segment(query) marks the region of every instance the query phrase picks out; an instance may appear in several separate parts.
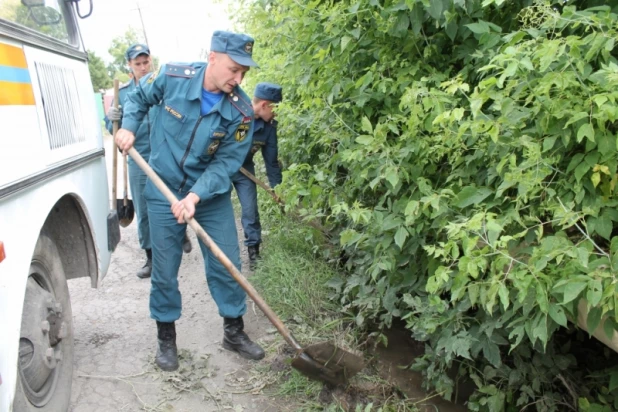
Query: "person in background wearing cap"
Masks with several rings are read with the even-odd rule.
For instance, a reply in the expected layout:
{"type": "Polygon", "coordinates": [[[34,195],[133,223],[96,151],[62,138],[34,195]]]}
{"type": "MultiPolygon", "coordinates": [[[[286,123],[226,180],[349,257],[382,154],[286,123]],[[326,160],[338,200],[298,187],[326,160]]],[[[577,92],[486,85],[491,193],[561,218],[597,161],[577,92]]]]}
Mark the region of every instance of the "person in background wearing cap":
{"type": "MultiPolygon", "coordinates": [[[[175,321],[181,316],[181,297],[178,286],[178,273],[182,252],[182,239],[186,231],[185,217],[194,217],[239,270],[241,265],[238,240],[231,198],[231,178],[240,168],[251,146],[254,114],[249,98],[239,86],[250,67],[257,65],[252,58],[254,40],[247,35],[221,31],[213,33],[208,63],[166,64],[156,73],[141,82],[125,103],[122,129],[115,135],[118,146],[126,152],[141,137],[134,135],[149,109],[158,104],[158,114],[151,132],[151,148],[150,165],[179,200],[171,206],[150,180],[146,183],[145,196],[147,200],[153,250],[153,264],[150,299],[150,312],[157,325],[158,345],[155,361],[162,370],[171,371],[178,368],[175,321]]],[[[244,358],[258,360],[264,357],[263,349],[251,340],[244,331],[243,315],[246,311],[246,293],[200,240],[200,247],[204,258],[208,287],[222,317],[224,330],[223,347],[238,353],[244,358]]]]}
{"type": "MultiPolygon", "coordinates": [[[[137,278],[147,278],[151,276],[152,264],[152,255],[148,213],[144,193],[147,176],[134,162],[132,158],[128,158],[129,170],[129,182],[131,194],[137,216],[138,230],[138,235],[140,246],[145,251],[147,259],[145,264],[137,273],[137,278]]],[[[112,105],[109,109],[105,120],[108,131],[112,133],[114,121],[122,122],[122,107],[125,103],[128,94],[137,87],[138,81],[152,71],[152,62],[148,46],[143,44],[134,44],[127,49],[125,56],[130,70],[131,80],[119,87],[119,106],[116,110],[112,105]]],[[[156,113],[156,109],[152,108],[146,115],[136,133],[140,138],[135,148],[147,162],[150,155],[150,144],[149,137],[156,113]]],[[[188,254],[191,250],[191,242],[186,236],[183,245],[183,250],[188,254]]]]}
{"type": "MultiPolygon", "coordinates": [[[[270,83],[259,83],[255,89],[252,104],[255,115],[255,122],[252,146],[242,166],[248,171],[255,175],[253,157],[258,151],[262,152],[268,179],[272,189],[282,182],[281,168],[278,161],[277,124],[275,118],[274,105],[282,101],[282,86],[270,83]]],[[[261,226],[259,215],[256,184],[239,171],[233,178],[233,184],[236,190],[242,210],[241,221],[245,238],[245,243],[247,247],[251,270],[255,270],[259,256],[259,246],[261,242],[261,226]]]]}

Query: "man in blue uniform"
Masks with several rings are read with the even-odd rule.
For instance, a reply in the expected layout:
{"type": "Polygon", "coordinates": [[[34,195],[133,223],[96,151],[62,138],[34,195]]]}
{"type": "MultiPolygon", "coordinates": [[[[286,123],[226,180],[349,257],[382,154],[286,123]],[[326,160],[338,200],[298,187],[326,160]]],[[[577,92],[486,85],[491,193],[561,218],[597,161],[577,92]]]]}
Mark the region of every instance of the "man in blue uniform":
{"type": "MultiPolygon", "coordinates": [[[[239,86],[249,67],[258,65],[252,59],[253,39],[246,35],[220,31],[213,33],[208,63],[166,64],[160,71],[141,81],[138,88],[129,95],[124,110],[123,128],[117,133],[116,142],[125,151],[133,145],[136,131],[150,107],[158,105],[158,114],[151,132],[151,154],[149,164],[180,200],[171,206],[151,181],[147,182],[145,192],[148,207],[153,251],[153,267],[151,283],[150,307],[151,317],[156,320],[158,332],[158,348],[155,360],[161,369],[170,371],[178,368],[175,322],[181,315],[181,297],[178,287],[178,270],[182,253],[182,239],[186,230],[185,216],[195,218],[233,263],[240,269],[240,254],[231,199],[231,178],[239,169],[251,146],[254,114],[248,97],[239,86]]],[[[199,242],[205,261],[207,282],[212,296],[224,321],[223,347],[236,352],[248,359],[262,359],[265,352],[245,334],[242,316],[246,311],[246,294],[204,244],[199,242]]]]}
{"type": "MultiPolygon", "coordinates": [[[[145,250],[147,259],[145,264],[137,273],[138,278],[147,278],[151,276],[152,264],[152,255],[147,206],[144,197],[144,189],[147,177],[143,171],[134,162],[130,157],[128,161],[129,169],[129,180],[131,195],[137,216],[138,230],[138,237],[141,249],[145,250]]],[[[107,113],[106,124],[108,131],[112,133],[114,121],[122,122],[122,107],[125,103],[128,93],[136,89],[139,80],[152,71],[150,51],[147,45],[141,44],[134,44],[127,49],[125,56],[132,76],[131,80],[120,87],[119,92],[119,108],[111,106],[107,113]]],[[[146,115],[136,133],[138,140],[134,147],[147,162],[150,155],[150,146],[149,135],[157,111],[154,106],[146,115]]],[[[187,236],[183,245],[183,250],[188,254],[191,250],[191,244],[187,236]]]]}
{"type": "MultiPolygon", "coordinates": [[[[281,169],[278,159],[277,132],[277,123],[275,119],[274,105],[282,101],[282,88],[278,85],[270,83],[259,83],[254,90],[253,106],[255,117],[255,122],[252,146],[243,164],[246,170],[255,175],[253,156],[260,150],[264,159],[267,175],[270,185],[272,189],[282,181],[281,169]]],[[[261,224],[259,218],[256,184],[239,171],[232,180],[237,193],[242,210],[241,220],[250,263],[251,270],[255,270],[259,257],[259,246],[261,242],[261,224]]]]}

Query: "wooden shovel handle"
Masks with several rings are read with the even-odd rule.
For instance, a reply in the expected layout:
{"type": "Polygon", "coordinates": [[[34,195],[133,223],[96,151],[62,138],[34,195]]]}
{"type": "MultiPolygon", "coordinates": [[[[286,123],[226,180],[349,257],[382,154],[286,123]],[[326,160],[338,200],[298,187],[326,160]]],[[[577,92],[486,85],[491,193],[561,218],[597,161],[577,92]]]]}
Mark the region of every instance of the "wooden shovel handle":
{"type": "Polygon", "coordinates": [[[274,191],[274,190],[260,180],[258,179],[251,173],[243,167],[241,167],[239,171],[252,181],[265,190],[272,196],[274,200],[282,206],[285,206],[283,201],[278,196],[274,191]]]}
{"type": "MultiPolygon", "coordinates": [[[[197,235],[240,285],[266,316],[288,343],[297,351],[302,351],[302,348],[292,335],[285,325],[242,274],[238,270],[235,266],[210,237],[194,218],[186,218],[187,224],[193,228],[197,235]]],[[[172,205],[178,201],[178,200],[172,192],[133,147],[127,152],[172,205]]]]}
{"type": "MultiPolygon", "coordinates": [[[[283,213],[284,211],[285,204],[283,201],[274,191],[274,190],[257,178],[245,168],[241,167],[239,171],[248,178],[259,186],[266,190],[274,199],[281,207],[283,213]]],[[[329,238],[331,237],[330,233],[321,225],[316,221],[312,219],[308,221],[308,224],[313,227],[319,231],[324,235],[329,238]]]]}
{"type": "Polygon", "coordinates": [[[123,155],[123,204],[126,208],[128,204],[128,156],[124,154],[123,155]]]}
{"type": "MultiPolygon", "coordinates": [[[[119,127],[117,121],[113,121],[112,138],[113,142],[112,155],[112,206],[113,210],[117,210],[117,172],[118,150],[117,145],[115,141],[115,137],[119,127]]],[[[114,92],[113,107],[118,108],[119,102],[119,80],[115,78],[113,82],[114,92]]]]}

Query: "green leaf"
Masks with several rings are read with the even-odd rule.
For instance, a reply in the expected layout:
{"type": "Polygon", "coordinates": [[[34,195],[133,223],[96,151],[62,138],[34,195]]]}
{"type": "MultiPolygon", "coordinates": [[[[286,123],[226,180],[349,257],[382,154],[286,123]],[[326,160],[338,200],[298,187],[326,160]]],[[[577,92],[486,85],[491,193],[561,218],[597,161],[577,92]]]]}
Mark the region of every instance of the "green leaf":
{"type": "Polygon", "coordinates": [[[564,310],[562,307],[552,303],[552,304],[549,305],[549,316],[559,325],[565,327],[567,326],[567,318],[564,310]]]}
{"type": "Polygon", "coordinates": [[[415,216],[419,208],[419,202],[415,200],[410,200],[412,201],[409,201],[406,207],[404,212],[405,216],[415,216]]]}
{"type": "Polygon", "coordinates": [[[407,13],[398,13],[397,19],[395,23],[391,28],[389,32],[392,36],[397,37],[404,37],[408,30],[410,24],[410,20],[407,13]]]}
{"type": "Polygon", "coordinates": [[[543,344],[544,348],[547,343],[548,337],[548,333],[547,320],[546,315],[541,315],[537,324],[532,331],[533,338],[538,338],[543,344]]]}
{"type": "Polygon", "coordinates": [[[341,51],[343,52],[351,41],[352,41],[352,37],[347,36],[343,36],[341,39],[341,51]]]}
{"type": "Polygon", "coordinates": [[[471,186],[468,186],[461,190],[458,194],[456,199],[454,203],[455,207],[464,208],[470,205],[477,204],[479,203],[492,194],[491,190],[483,187],[479,188],[471,186]]]}
{"type": "Polygon", "coordinates": [[[508,309],[510,302],[508,289],[504,283],[502,283],[498,291],[499,297],[504,310],[506,311],[508,309]]]}
{"type": "Polygon", "coordinates": [[[477,34],[490,33],[490,28],[486,21],[479,20],[477,23],[467,24],[464,26],[469,28],[473,33],[477,34]]]}
{"type": "Polygon", "coordinates": [[[587,320],[587,325],[586,325],[589,335],[592,335],[599,325],[601,320],[602,314],[602,308],[596,307],[592,307],[588,313],[587,320]]]}
{"type": "Polygon", "coordinates": [[[544,139],[543,144],[543,152],[546,152],[550,150],[554,147],[555,143],[559,136],[555,135],[553,136],[551,136],[544,139]]]}
{"type": "Polygon", "coordinates": [[[598,279],[595,279],[588,282],[588,289],[586,295],[586,299],[591,306],[596,307],[601,300],[603,292],[602,282],[598,279]]]}
{"type": "Polygon", "coordinates": [[[615,322],[612,317],[609,317],[605,319],[603,326],[604,332],[607,338],[611,340],[613,340],[616,329],[615,322]]]}
{"type": "Polygon", "coordinates": [[[400,249],[402,249],[405,241],[409,234],[409,233],[405,227],[401,226],[397,231],[394,237],[395,242],[400,249]]]}
{"type": "Polygon", "coordinates": [[[501,366],[501,360],[499,347],[494,343],[486,339],[483,342],[483,355],[493,366],[497,368],[501,366]]]}
{"type": "Polygon", "coordinates": [[[568,173],[575,169],[581,162],[583,159],[585,155],[582,153],[576,153],[571,159],[567,168],[566,172],[568,173]]]}
{"type": "Polygon", "coordinates": [[[369,135],[361,135],[357,137],[355,141],[360,144],[363,145],[369,145],[373,142],[374,138],[373,136],[369,135]]]}
{"type": "Polygon", "coordinates": [[[394,167],[390,167],[387,171],[385,176],[387,180],[393,187],[397,186],[398,183],[400,179],[399,178],[398,172],[396,168],[394,167]]]}
{"type": "Polygon", "coordinates": [[[591,181],[594,187],[596,188],[600,182],[601,181],[601,177],[599,172],[594,172],[591,177],[591,181]]]}
{"type": "Polygon", "coordinates": [[[602,215],[596,220],[595,227],[595,231],[602,237],[610,241],[611,233],[613,228],[613,224],[610,218],[606,215],[602,215]]]}
{"type": "Polygon", "coordinates": [[[581,179],[591,168],[586,162],[581,162],[575,169],[574,175],[578,183],[581,179]]]}
{"type": "Polygon", "coordinates": [[[365,116],[362,118],[361,125],[361,129],[365,132],[369,134],[373,134],[373,128],[371,123],[369,119],[365,116]]]}
{"type": "Polygon", "coordinates": [[[582,397],[581,396],[578,400],[578,406],[580,411],[588,411],[590,407],[590,403],[589,402],[586,398],[582,397]]]}
{"type": "Polygon", "coordinates": [[[587,283],[581,282],[569,282],[565,287],[563,300],[563,304],[569,303],[579,296],[580,293],[587,287],[587,283]]]}
{"type": "Polygon", "coordinates": [[[347,229],[343,231],[342,231],[340,235],[340,245],[345,246],[352,242],[353,239],[355,239],[358,233],[355,230],[351,229],[347,229]]]}
{"type": "Polygon", "coordinates": [[[590,253],[587,249],[583,247],[579,247],[578,249],[577,247],[577,252],[579,260],[579,263],[585,268],[589,267],[588,266],[589,257],[590,253]]]}
{"type": "Polygon", "coordinates": [[[437,20],[440,19],[443,9],[442,0],[432,0],[431,2],[430,0],[430,5],[427,9],[427,10],[431,17],[437,20]]]}
{"type": "Polygon", "coordinates": [[[595,137],[594,130],[592,124],[588,123],[584,123],[578,130],[577,135],[577,141],[578,143],[582,141],[584,137],[587,137],[590,141],[594,142],[594,135],[595,137]]]}

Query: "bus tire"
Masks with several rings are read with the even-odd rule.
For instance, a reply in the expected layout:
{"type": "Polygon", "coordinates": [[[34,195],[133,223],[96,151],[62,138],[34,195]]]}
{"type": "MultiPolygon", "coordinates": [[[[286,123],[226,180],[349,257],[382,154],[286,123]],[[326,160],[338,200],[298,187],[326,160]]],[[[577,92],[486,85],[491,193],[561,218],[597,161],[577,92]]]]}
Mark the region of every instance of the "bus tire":
{"type": "Polygon", "coordinates": [[[59,412],[68,411],[70,403],[73,368],[74,345],[73,340],[73,322],[68,287],[59,252],[53,240],[41,231],[33,256],[25,293],[19,347],[17,386],[13,405],[15,412],[59,412]]]}

